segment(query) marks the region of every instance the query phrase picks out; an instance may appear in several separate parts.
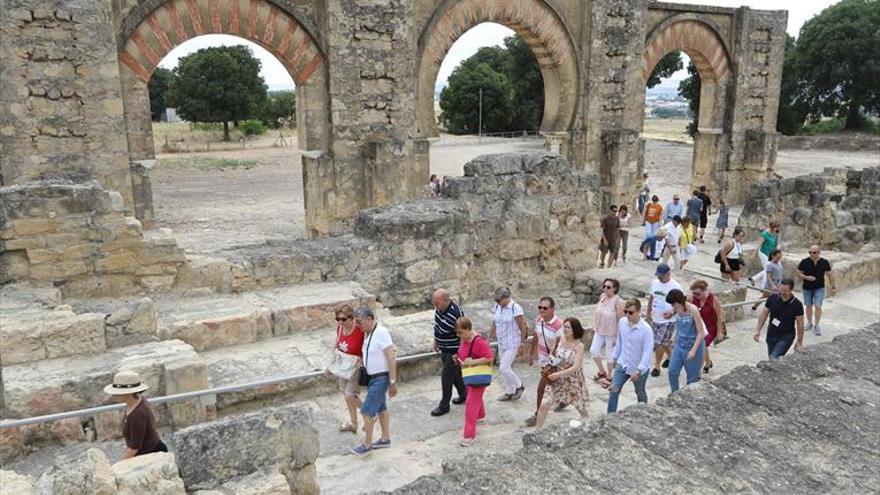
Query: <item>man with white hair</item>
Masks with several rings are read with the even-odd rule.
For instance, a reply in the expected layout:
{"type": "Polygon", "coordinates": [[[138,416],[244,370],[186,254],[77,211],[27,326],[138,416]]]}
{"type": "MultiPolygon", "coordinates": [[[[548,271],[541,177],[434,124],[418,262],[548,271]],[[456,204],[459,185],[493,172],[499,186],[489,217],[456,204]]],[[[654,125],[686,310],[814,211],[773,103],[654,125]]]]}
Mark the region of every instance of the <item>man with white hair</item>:
{"type": "Polygon", "coordinates": [[[433,345],[435,352],[439,352],[443,366],[441,377],[442,398],[438,407],[431,411],[431,415],[436,417],[447,414],[450,410],[450,402],[457,405],[465,403],[467,392],[461,374],[461,369],[455,358],[458,352],[460,340],[455,330],[456,321],[465,314],[462,310],[451,298],[449,293],[446,289],[440,288],[435,291],[432,298],[432,302],[435,309],[434,320],[434,340],[433,345]],[[453,385],[459,395],[456,399],[452,399],[452,393],[453,385]]]}
{"type": "Polygon", "coordinates": [[[364,455],[375,449],[391,447],[390,432],[390,415],[387,409],[386,394],[392,398],[397,395],[397,371],[395,351],[390,333],[387,329],[376,322],[374,313],[370,308],[362,307],[355,312],[356,323],[365,333],[362,355],[362,365],[361,374],[367,377],[367,395],[361,406],[361,413],[363,417],[365,437],[363,443],[353,448],[351,452],[358,455],[364,455]],[[373,431],[377,418],[381,428],[381,438],[373,443],[373,431]]]}

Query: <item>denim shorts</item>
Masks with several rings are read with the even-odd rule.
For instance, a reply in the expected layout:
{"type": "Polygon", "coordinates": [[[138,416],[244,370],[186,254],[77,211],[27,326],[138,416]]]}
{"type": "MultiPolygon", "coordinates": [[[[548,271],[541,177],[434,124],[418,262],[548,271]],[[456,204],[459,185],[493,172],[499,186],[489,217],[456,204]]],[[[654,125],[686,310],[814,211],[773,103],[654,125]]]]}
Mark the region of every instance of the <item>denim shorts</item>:
{"type": "Polygon", "coordinates": [[[367,393],[361,408],[361,413],[366,416],[375,418],[379,413],[383,412],[387,409],[386,402],[386,394],[390,384],[390,379],[388,374],[384,374],[378,376],[372,377],[367,387],[367,393]]]}
{"type": "Polygon", "coordinates": [[[815,289],[803,289],[804,305],[807,306],[816,306],[821,307],[824,299],[825,291],[825,287],[815,289]]]}

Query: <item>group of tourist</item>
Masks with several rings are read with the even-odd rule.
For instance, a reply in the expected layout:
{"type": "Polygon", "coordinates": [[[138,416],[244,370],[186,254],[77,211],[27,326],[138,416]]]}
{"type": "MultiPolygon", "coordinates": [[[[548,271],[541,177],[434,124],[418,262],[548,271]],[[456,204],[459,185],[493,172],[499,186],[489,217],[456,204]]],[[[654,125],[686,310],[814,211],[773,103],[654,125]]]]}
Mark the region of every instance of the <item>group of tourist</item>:
{"type": "MultiPolygon", "coordinates": [[[[637,202],[641,222],[645,229],[645,237],[639,249],[645,260],[671,262],[675,269],[683,269],[698,251],[697,244],[705,243],[705,235],[712,203],[708,188],[704,186],[699,187],[685,203],[677,193],[673,195],[672,201],[663,206],[658,195],[649,196],[651,187],[648,174],[644,174],[637,202]]],[[[723,199],[718,199],[716,227],[719,233],[718,243],[723,242],[729,219],[729,209],[723,199]]],[[[602,219],[603,240],[608,236],[611,223],[608,215],[602,219]]],[[[605,266],[604,257],[599,267],[605,266]]]]}
{"type": "MultiPolygon", "coordinates": [[[[430,413],[433,417],[449,414],[452,405],[465,405],[462,446],[470,446],[476,437],[478,422],[486,416],[484,392],[493,379],[492,364],[497,358],[489,342],[497,342],[498,377],[502,380],[499,402],[519,401],[525,393],[524,382],[512,365],[519,356],[538,369],[535,408],[524,424],[541,428],[549,412],[572,407],[584,418],[587,414],[589,397],[583,363],[588,352],[598,370],[591,380],[609,391],[607,413],[615,413],[622,388],[632,381],[638,402],[647,402],[647,377],[659,377],[665,367],[671,393],[679,389],[682,369],[687,385],[696,382],[713,367],[708,348],[726,338],[723,307],[703,279],[692,282],[689,297],[672,275],[672,268],[665,263],[658,263],[649,292],[645,318],[639,299],[622,299],[620,281],[606,277],[591,327],[586,328],[578,318],[557,316],[555,299],[546,295],[537,302],[538,317],[531,324],[507,287],[495,290],[490,322],[484,336],[445,289],[437,289],[432,298],[434,308],[433,345],[442,362],[440,403],[430,413]]],[[[368,308],[356,312],[344,305],[337,310],[337,336],[333,350],[355,356],[358,365],[356,371],[339,382],[350,417],[338,430],[358,433],[358,411],[363,421],[363,440],[351,452],[361,454],[391,445],[387,399],[396,395],[396,360],[391,336],[368,308]],[[373,429],[378,420],[382,435],[374,441],[373,429]],[[366,386],[366,396],[362,403],[359,399],[361,386],[366,386]]],[[[784,279],[777,284],[781,290],[767,299],[759,319],[757,339],[767,319],[771,319],[766,336],[769,357],[783,356],[793,342],[799,347],[803,341],[803,312],[797,310],[799,302],[790,292],[793,282],[784,279]]]]}

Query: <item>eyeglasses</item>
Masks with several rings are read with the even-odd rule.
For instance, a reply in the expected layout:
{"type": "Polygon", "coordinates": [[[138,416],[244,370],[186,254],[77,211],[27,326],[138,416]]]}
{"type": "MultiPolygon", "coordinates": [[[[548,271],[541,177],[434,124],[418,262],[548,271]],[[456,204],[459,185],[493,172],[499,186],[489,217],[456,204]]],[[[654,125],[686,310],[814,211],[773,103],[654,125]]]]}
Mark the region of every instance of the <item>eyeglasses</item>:
{"type": "Polygon", "coordinates": [[[538,310],[542,310],[541,311],[545,310],[549,310],[551,308],[548,306],[538,306],[538,310]]]}
{"type": "Polygon", "coordinates": [[[338,322],[343,322],[348,320],[350,318],[348,317],[337,317],[336,320],[338,322]]]}
{"type": "Polygon", "coordinates": [[[624,312],[629,315],[633,315],[638,314],[638,311],[636,310],[625,310],[624,312]]]}

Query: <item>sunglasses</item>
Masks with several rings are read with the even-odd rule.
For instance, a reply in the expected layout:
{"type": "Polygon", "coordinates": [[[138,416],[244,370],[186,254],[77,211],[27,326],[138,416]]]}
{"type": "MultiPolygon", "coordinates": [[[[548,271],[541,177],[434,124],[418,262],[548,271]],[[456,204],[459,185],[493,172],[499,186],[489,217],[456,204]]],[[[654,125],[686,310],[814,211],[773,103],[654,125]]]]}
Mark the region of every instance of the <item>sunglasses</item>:
{"type": "Polygon", "coordinates": [[[624,313],[630,315],[634,315],[640,313],[636,310],[625,310],[624,313]]]}
{"type": "Polygon", "coordinates": [[[809,251],[809,254],[820,254],[820,252],[818,251],[809,251]]]}
{"type": "Polygon", "coordinates": [[[551,308],[548,306],[538,306],[538,309],[543,311],[544,310],[548,310],[551,308]]]}
{"type": "Polygon", "coordinates": [[[338,322],[343,322],[348,320],[350,318],[348,317],[337,317],[336,320],[338,322]]]}
{"type": "Polygon", "coordinates": [[[610,285],[603,285],[603,289],[612,289],[614,288],[610,285]]]}

